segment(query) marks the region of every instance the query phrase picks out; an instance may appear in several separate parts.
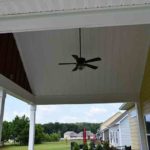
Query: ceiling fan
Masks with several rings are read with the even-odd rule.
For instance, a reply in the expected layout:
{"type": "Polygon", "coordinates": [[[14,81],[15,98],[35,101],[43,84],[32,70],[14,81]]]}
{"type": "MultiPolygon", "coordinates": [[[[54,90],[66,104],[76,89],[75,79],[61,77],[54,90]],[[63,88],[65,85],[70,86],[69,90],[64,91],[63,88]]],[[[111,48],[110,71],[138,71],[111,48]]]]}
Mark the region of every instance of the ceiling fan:
{"type": "Polygon", "coordinates": [[[99,57],[94,58],[86,60],[85,58],[81,56],[81,47],[82,49],[81,45],[82,47],[81,43],[82,45],[81,40],[81,28],[79,28],[79,46],[80,52],[79,56],[77,55],[72,55],[72,56],[75,60],[77,62],[67,63],[59,63],[59,65],[75,65],[74,69],[72,71],[82,70],[85,68],[83,67],[88,67],[92,69],[96,69],[99,67],[90,64],[88,63],[99,61],[101,61],[101,58],[99,57]]]}

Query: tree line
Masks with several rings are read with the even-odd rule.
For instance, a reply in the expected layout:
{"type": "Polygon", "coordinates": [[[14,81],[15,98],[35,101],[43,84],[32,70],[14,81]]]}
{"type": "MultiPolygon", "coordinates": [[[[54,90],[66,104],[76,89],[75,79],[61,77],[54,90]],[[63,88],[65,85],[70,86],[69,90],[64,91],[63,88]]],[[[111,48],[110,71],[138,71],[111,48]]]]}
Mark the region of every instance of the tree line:
{"type": "MultiPolygon", "coordinates": [[[[44,141],[50,142],[53,141],[57,141],[63,136],[66,131],[74,131],[78,133],[84,130],[83,129],[83,128],[87,128],[85,129],[92,131],[90,132],[96,133],[98,128],[99,128],[100,124],[96,123],[62,123],[56,122],[56,123],[38,124],[35,125],[35,144],[39,144],[44,141]]],[[[2,139],[3,142],[8,142],[6,141],[10,140],[17,144],[19,143],[21,145],[26,145],[28,144],[29,132],[29,118],[24,115],[24,116],[21,117],[17,116],[11,122],[5,121],[3,122],[2,139]]]]}
{"type": "Polygon", "coordinates": [[[60,137],[63,137],[64,133],[68,131],[73,131],[77,133],[81,132],[82,130],[83,132],[83,128],[86,128],[87,131],[92,131],[90,132],[96,133],[100,126],[100,123],[64,123],[54,122],[56,123],[51,123],[43,124],[42,127],[44,128],[44,132],[49,134],[54,133],[58,133],[62,136],[60,137]]]}

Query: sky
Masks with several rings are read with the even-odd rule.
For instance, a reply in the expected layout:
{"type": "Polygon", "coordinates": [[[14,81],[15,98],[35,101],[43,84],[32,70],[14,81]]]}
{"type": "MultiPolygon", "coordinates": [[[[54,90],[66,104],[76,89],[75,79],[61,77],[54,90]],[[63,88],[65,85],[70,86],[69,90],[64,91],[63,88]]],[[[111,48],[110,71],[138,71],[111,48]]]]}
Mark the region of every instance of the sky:
{"type": "MultiPolygon", "coordinates": [[[[40,123],[42,124],[52,122],[71,123],[84,122],[99,123],[103,122],[114,114],[119,111],[119,107],[120,107],[122,103],[114,103],[112,104],[92,104],[72,105],[41,105],[37,106],[36,119],[36,123],[40,123]]],[[[9,95],[7,95],[5,103],[4,120],[11,121],[15,118],[16,115],[21,116],[25,115],[29,117],[30,115],[30,105],[9,95]]]]}

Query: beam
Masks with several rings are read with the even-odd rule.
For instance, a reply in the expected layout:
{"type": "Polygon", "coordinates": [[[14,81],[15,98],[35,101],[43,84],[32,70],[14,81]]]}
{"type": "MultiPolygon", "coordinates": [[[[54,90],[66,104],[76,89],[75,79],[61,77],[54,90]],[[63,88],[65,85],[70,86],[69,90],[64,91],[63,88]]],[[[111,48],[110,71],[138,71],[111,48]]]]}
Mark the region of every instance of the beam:
{"type": "Polygon", "coordinates": [[[41,96],[35,96],[37,106],[38,105],[55,104],[82,104],[99,103],[117,103],[133,102],[137,102],[138,99],[139,101],[138,93],[110,93],[108,94],[104,94],[96,95],[98,94],[88,95],[57,95],[41,96]]]}
{"type": "Polygon", "coordinates": [[[34,150],[34,145],[35,131],[35,125],[36,111],[36,105],[31,105],[30,110],[30,121],[29,136],[29,141],[28,150],[34,150]]]}
{"type": "Polygon", "coordinates": [[[4,110],[5,102],[6,94],[4,90],[2,89],[0,89],[0,146],[2,146],[3,145],[1,141],[2,139],[2,128],[3,122],[4,110]]]}
{"type": "Polygon", "coordinates": [[[67,29],[71,28],[88,27],[95,27],[114,26],[131,25],[150,24],[150,4],[146,4],[148,5],[127,6],[121,7],[104,8],[96,9],[87,9],[78,11],[52,12],[30,13],[23,14],[9,15],[5,15],[0,17],[0,33],[16,32],[35,31],[46,30],[67,29]]]}
{"type": "Polygon", "coordinates": [[[8,94],[9,94],[28,103],[30,104],[34,104],[36,103],[34,95],[24,89],[7,78],[5,76],[1,75],[0,76],[0,87],[4,88],[8,94]]]}

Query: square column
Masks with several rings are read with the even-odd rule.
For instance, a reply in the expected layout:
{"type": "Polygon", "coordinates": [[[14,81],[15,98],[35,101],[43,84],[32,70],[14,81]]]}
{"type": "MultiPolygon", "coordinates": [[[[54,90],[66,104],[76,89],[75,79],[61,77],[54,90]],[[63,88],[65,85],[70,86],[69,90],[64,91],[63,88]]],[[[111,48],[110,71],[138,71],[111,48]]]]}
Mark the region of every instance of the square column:
{"type": "Polygon", "coordinates": [[[29,141],[28,150],[34,150],[34,145],[35,131],[35,125],[36,111],[36,105],[31,105],[30,108],[30,121],[29,136],[29,141]]]}
{"type": "Polygon", "coordinates": [[[4,90],[0,89],[0,146],[2,146],[2,141],[1,143],[2,137],[2,128],[3,122],[4,110],[5,102],[6,94],[4,90]]]}

